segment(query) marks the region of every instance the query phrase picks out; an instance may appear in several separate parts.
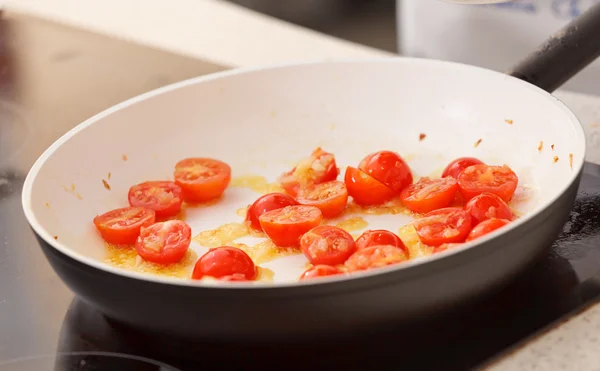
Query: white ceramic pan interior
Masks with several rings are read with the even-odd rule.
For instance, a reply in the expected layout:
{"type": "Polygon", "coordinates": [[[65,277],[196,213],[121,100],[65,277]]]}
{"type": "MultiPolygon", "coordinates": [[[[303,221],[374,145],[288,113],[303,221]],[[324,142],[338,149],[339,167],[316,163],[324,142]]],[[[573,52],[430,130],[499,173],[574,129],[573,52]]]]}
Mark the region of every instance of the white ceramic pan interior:
{"type": "MultiPolygon", "coordinates": [[[[319,146],[335,155],[342,174],[347,165],[355,166],[368,153],[384,149],[397,151],[405,157],[416,177],[439,175],[447,163],[460,156],[475,156],[489,164],[508,164],[519,176],[520,184],[511,206],[523,216],[505,229],[513,228],[548,206],[574,181],[584,162],[585,144],[583,130],[574,115],[552,95],[512,77],[471,66],[428,60],[397,58],[383,60],[308,64],[231,71],[184,81],[144,94],[104,111],[71,130],[51,146],[33,166],[24,184],[23,201],[25,213],[34,230],[52,246],[66,255],[97,268],[142,279],[188,285],[207,285],[203,282],[151,275],[115,267],[105,264],[106,248],[91,222],[94,217],[111,209],[127,206],[127,190],[134,184],[149,180],[172,179],[174,164],[185,157],[214,157],[231,165],[234,178],[247,175],[261,175],[271,181],[319,146]]],[[[235,211],[255,201],[259,194],[247,188],[229,186],[221,203],[208,207],[186,209],[186,219],[195,234],[228,223],[242,221],[235,211]]],[[[302,254],[275,259],[260,266],[272,270],[274,284],[315,284],[296,282],[308,262],[302,254]]],[[[403,214],[365,216],[369,229],[388,229],[395,232],[412,219],[403,214]]],[[[466,246],[381,270],[402,269],[463,251],[498,235],[500,230],[466,246]]],[[[191,248],[200,256],[208,250],[193,240],[191,248]]]]}

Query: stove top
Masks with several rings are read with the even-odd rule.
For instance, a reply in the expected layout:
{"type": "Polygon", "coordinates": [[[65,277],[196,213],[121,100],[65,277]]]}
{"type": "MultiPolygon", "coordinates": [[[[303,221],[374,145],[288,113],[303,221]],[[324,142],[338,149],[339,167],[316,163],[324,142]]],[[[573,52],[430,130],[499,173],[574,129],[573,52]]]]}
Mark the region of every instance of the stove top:
{"type": "Polygon", "coordinates": [[[373,330],[353,337],[326,342],[318,338],[301,344],[293,339],[276,344],[225,344],[185,341],[140,333],[113,323],[92,307],[72,295],[50,268],[40,250],[21,210],[20,192],[26,172],[33,161],[54,139],[82,120],[105,107],[154,87],[220,68],[155,51],[33,19],[0,17],[0,371],[89,370],[202,370],[273,369],[397,369],[399,364],[406,369],[464,370],[483,364],[520,344],[572,312],[580,310],[600,296],[600,165],[586,164],[579,194],[569,221],[546,257],[498,293],[419,326],[373,330]],[[118,74],[126,83],[106,83],[106,71],[118,74]],[[12,53],[3,49],[7,37],[16,47],[12,53]],[[94,87],[92,92],[82,94],[81,89],[94,87]],[[10,75],[15,68],[20,74],[10,75]]]}

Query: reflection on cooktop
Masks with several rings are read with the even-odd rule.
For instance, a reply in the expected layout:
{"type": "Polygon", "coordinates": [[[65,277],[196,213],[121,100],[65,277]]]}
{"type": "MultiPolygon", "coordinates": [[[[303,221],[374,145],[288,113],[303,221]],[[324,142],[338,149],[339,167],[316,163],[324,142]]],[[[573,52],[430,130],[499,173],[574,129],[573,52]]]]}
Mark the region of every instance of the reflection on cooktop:
{"type": "Polygon", "coordinates": [[[123,354],[101,352],[75,352],[69,353],[44,356],[36,356],[23,358],[0,363],[0,371],[181,371],[173,367],[156,361],[145,358],[123,354]]]}

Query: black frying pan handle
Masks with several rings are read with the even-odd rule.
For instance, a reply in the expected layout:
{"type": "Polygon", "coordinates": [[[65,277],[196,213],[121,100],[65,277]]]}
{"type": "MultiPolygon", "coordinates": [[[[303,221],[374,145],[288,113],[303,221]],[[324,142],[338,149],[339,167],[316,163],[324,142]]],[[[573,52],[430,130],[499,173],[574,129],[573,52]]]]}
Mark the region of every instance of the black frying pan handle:
{"type": "Polygon", "coordinates": [[[534,52],[528,56],[512,69],[508,74],[528,82],[550,92],[556,89],[600,56],[600,3],[597,3],[557,32],[534,52]]]}

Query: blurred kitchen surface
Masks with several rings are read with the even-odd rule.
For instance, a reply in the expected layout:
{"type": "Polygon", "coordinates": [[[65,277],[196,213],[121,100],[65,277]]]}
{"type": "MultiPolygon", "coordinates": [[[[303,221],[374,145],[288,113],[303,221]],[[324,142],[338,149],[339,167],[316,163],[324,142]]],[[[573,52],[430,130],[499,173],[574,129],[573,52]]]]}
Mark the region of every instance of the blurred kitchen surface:
{"type": "MultiPolygon", "coordinates": [[[[448,3],[436,0],[355,0],[229,0],[235,3],[271,16],[340,38],[405,55],[454,61],[476,65],[504,72],[567,23],[599,0],[520,0],[494,5],[465,5],[448,3]]],[[[590,66],[564,85],[564,89],[583,93],[600,95],[600,60],[590,66]]]]}

